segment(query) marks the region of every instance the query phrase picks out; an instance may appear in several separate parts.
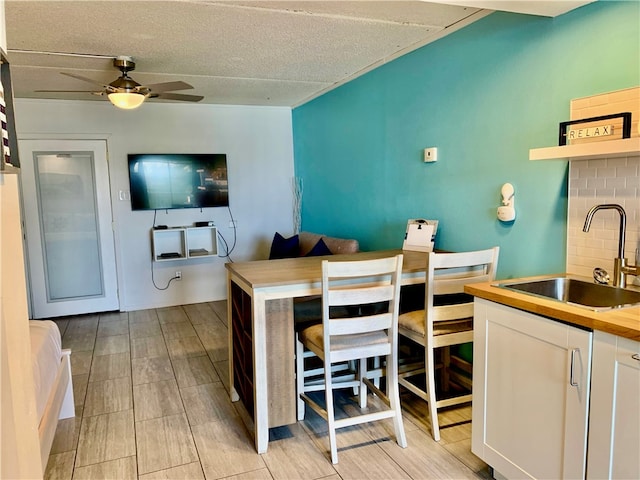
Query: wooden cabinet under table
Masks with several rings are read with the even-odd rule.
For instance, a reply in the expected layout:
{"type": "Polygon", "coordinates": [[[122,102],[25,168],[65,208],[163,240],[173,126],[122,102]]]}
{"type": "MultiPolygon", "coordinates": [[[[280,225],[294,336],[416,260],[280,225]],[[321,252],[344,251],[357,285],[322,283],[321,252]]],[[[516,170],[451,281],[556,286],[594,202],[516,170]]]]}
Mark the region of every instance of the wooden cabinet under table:
{"type": "MultiPolygon", "coordinates": [[[[265,332],[267,389],[268,406],[267,415],[269,428],[296,423],[295,371],[294,354],[295,349],[293,331],[293,310],[292,299],[267,300],[265,305],[267,322],[265,332]]],[[[233,349],[232,369],[233,373],[233,387],[253,420],[254,414],[254,393],[253,340],[251,296],[234,282],[231,286],[231,326],[233,349]]]]}
{"type": "Polygon", "coordinates": [[[427,253],[395,250],[341,255],[227,263],[229,338],[229,364],[230,394],[232,401],[242,400],[248,414],[248,426],[254,433],[257,453],[266,453],[268,445],[269,428],[296,423],[295,344],[293,309],[293,298],[321,294],[321,263],[322,259],[347,260],[360,260],[404,254],[402,285],[424,283],[427,253]]]}

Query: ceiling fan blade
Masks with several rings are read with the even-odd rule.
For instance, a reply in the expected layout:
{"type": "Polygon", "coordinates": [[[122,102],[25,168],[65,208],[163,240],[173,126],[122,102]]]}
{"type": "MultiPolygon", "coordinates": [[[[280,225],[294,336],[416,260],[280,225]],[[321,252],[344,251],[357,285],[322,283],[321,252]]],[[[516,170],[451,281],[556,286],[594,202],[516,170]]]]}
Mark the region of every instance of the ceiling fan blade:
{"type": "Polygon", "coordinates": [[[157,98],[163,100],[172,100],[192,102],[198,102],[200,101],[205,97],[201,96],[191,95],[171,93],[163,93],[155,95],[152,93],[149,98],[157,98]]]}
{"type": "Polygon", "coordinates": [[[91,79],[78,75],[70,73],[63,72],[59,72],[62,74],[73,78],[100,86],[107,89],[112,89],[114,88],[109,85],[105,85],[95,80],[91,79]]]}
{"type": "Polygon", "coordinates": [[[180,81],[176,81],[172,82],[167,82],[155,84],[145,85],[144,87],[148,89],[153,93],[157,93],[171,91],[180,90],[193,89],[193,86],[187,83],[180,81]]]}
{"type": "Polygon", "coordinates": [[[43,93],[87,93],[98,94],[102,94],[102,92],[89,91],[69,90],[34,90],[34,92],[43,93]]]}

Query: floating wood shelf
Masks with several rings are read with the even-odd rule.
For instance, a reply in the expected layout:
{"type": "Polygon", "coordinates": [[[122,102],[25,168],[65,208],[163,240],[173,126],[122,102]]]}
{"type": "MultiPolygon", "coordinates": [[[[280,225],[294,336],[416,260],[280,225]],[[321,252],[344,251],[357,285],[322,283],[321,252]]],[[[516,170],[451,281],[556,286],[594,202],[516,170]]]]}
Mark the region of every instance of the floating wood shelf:
{"type": "Polygon", "coordinates": [[[529,160],[583,160],[604,158],[621,157],[640,154],[640,137],[631,137],[633,138],[587,143],[572,145],[530,149],[529,156],[529,160]]]}

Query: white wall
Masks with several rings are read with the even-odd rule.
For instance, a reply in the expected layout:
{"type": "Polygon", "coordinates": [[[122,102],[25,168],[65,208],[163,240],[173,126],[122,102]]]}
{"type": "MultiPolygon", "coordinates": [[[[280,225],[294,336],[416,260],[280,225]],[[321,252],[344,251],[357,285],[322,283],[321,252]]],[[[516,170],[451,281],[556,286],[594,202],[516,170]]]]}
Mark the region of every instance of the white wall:
{"type": "MultiPolygon", "coordinates": [[[[109,165],[121,310],[125,311],[226,299],[226,258],[212,258],[183,261],[153,263],[156,286],[164,287],[177,269],[182,271],[183,280],[173,282],[166,291],[155,289],[151,277],[151,249],[150,230],[154,222],[154,212],[131,212],[130,200],[119,200],[119,191],[129,191],[127,163],[127,153],[223,153],[227,154],[231,212],[238,225],[236,246],[230,258],[235,261],[267,258],[271,240],[276,230],[286,234],[292,232],[292,179],[294,175],[291,112],[290,108],[148,103],[133,111],[118,110],[106,101],[73,101],[16,99],[15,104],[18,141],[22,138],[107,138],[109,153],[109,165]]],[[[191,225],[196,221],[213,220],[229,244],[233,243],[233,229],[229,228],[230,216],[227,208],[212,208],[201,211],[197,209],[158,211],[155,223],[172,226],[191,225]]],[[[21,163],[31,161],[21,156],[21,163]]]]}
{"type": "MultiPolygon", "coordinates": [[[[594,267],[605,268],[613,279],[614,258],[618,256],[618,248],[620,217],[616,211],[609,210],[596,212],[588,234],[582,231],[586,215],[590,208],[599,204],[613,203],[620,204],[626,211],[626,233],[625,256],[631,264],[636,264],[636,252],[640,247],[640,155],[632,154],[627,156],[587,160],[571,161],[569,168],[569,193],[567,231],[567,272],[591,277],[594,267]]],[[[640,115],[640,86],[571,100],[571,119],[583,119],[621,112],[632,112],[631,138],[640,135],[638,119],[640,115]]],[[[628,277],[628,283],[640,284],[640,277],[628,277]]],[[[600,141],[600,139],[584,139],[582,143],[600,141]]],[[[614,129],[623,127],[620,122],[614,129]]]]}
{"type": "MultiPolygon", "coordinates": [[[[636,264],[636,250],[640,248],[640,156],[634,156],[605,159],[572,161],[570,165],[568,230],[567,243],[567,272],[591,277],[593,268],[598,267],[604,268],[613,279],[613,260],[618,254],[618,247],[620,216],[616,211],[609,210],[596,212],[588,234],[582,231],[587,212],[594,205],[609,203],[618,203],[626,210],[626,231],[625,255],[631,264],[636,264]]],[[[640,284],[640,278],[627,277],[628,283],[640,284]]]]}

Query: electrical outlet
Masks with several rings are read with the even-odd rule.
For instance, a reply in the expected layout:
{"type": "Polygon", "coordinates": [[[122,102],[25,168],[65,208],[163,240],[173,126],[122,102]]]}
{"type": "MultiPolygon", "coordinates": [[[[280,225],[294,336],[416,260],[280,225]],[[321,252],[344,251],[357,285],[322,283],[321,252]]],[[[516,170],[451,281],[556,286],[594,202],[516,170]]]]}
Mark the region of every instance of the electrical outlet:
{"type": "Polygon", "coordinates": [[[181,271],[176,271],[175,274],[174,278],[178,280],[181,280],[182,279],[182,275],[181,271]]]}
{"type": "Polygon", "coordinates": [[[437,147],[432,147],[430,148],[425,148],[424,151],[424,157],[423,161],[426,162],[433,162],[437,161],[437,147]]]}

